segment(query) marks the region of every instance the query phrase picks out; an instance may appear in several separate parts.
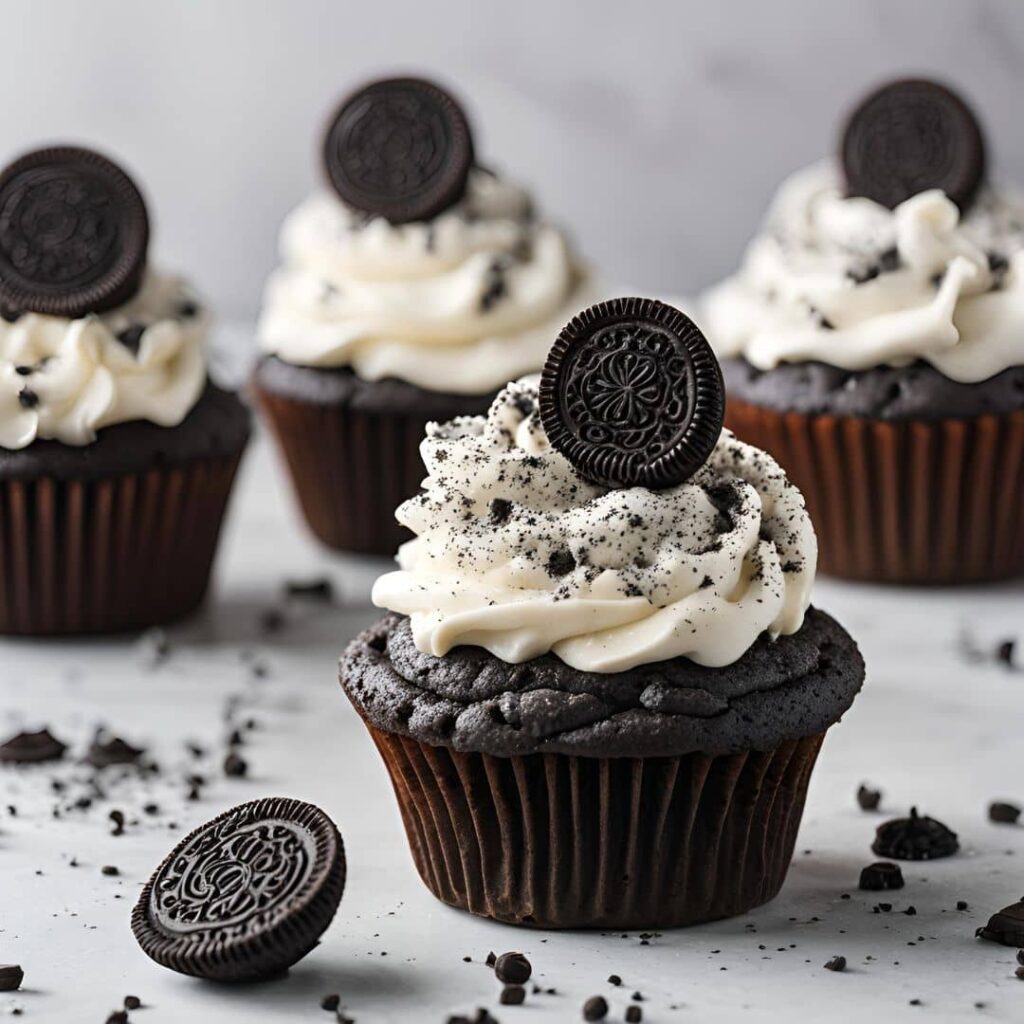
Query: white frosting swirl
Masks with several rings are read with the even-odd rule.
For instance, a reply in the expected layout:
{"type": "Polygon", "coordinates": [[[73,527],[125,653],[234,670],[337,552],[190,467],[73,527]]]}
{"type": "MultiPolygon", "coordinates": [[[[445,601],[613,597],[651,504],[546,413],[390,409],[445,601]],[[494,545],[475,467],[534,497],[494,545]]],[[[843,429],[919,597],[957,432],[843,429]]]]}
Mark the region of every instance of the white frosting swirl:
{"type": "Polygon", "coordinates": [[[0,448],[23,449],[38,439],[52,439],[74,447],[89,444],[103,427],[134,420],[146,420],[167,427],[178,425],[198,401],[207,378],[203,346],[209,320],[183,279],[149,270],[138,293],[127,303],[106,313],[73,319],[26,313],[13,322],[0,321],[0,448]]]}
{"type": "Polygon", "coordinates": [[[363,379],[374,381],[393,376],[432,391],[478,394],[497,389],[508,380],[540,368],[556,334],[577,311],[598,298],[587,274],[576,262],[561,231],[534,218],[528,194],[485,170],[472,170],[463,200],[430,221],[393,225],[381,217],[370,218],[348,207],[332,193],[315,193],[287,217],[281,233],[282,266],[269,279],[258,331],[263,348],[292,364],[319,367],[351,366],[363,379]]]}
{"type": "Polygon", "coordinates": [[[1004,191],[984,190],[962,218],[956,205],[939,190],[922,192],[891,211],[869,199],[844,197],[837,174],[829,165],[816,165],[792,176],[780,189],[761,232],[750,244],[740,271],[704,296],[698,317],[720,355],[740,356],[764,371],[784,362],[819,361],[852,371],[924,360],[955,381],[977,382],[1024,362],[1024,199],[1004,191]]]}
{"type": "Polygon", "coordinates": [[[457,645],[479,645],[508,663],[520,663],[549,651],[579,670],[610,673],[683,655],[702,665],[719,666],[737,661],[763,632],[792,634],[802,626],[816,567],[817,543],[802,497],[772,458],[724,431],[708,462],[687,482],[658,492],[641,487],[611,490],[585,482],[562,455],[550,447],[536,410],[537,384],[532,380],[507,385],[486,416],[430,425],[421,449],[428,474],[423,493],[400,506],[396,518],[418,535],[399,551],[400,570],[381,576],[373,589],[374,604],[409,615],[417,648],[439,657],[457,645]]]}

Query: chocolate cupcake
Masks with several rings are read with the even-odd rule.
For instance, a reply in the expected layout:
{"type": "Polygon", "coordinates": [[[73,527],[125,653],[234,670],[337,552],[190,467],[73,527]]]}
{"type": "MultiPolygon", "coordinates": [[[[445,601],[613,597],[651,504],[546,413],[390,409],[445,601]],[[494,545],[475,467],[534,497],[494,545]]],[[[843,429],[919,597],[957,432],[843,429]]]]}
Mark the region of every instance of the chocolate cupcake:
{"type": "Polygon", "coordinates": [[[302,203],[285,221],[281,241],[282,266],[270,278],[258,331],[265,354],[253,377],[253,389],[279,443],[307,522],[317,538],[333,548],[390,555],[410,535],[393,521],[393,508],[418,490],[421,470],[418,449],[427,422],[484,413],[505,381],[540,369],[551,339],[573,310],[594,299],[594,286],[560,230],[539,217],[526,191],[474,162],[469,124],[455,101],[436,85],[417,79],[393,79],[373,83],[345,100],[329,124],[323,142],[326,187],[302,203]]]}
{"type": "Polygon", "coordinates": [[[206,592],[220,528],[237,467],[249,435],[249,415],[236,397],[209,382],[203,351],[210,316],[186,282],[147,264],[148,216],[139,190],[119,167],[92,151],[69,146],[34,151],[0,172],[0,522],[0,634],[98,633],[134,629],[172,621],[194,610],[206,592]]]}
{"type": "Polygon", "coordinates": [[[978,124],[960,99],[934,82],[895,81],[870,96],[853,112],[843,136],[839,166],[824,164],[799,172],[783,185],[739,272],[704,296],[696,314],[721,357],[729,398],[727,424],[742,438],[773,454],[804,493],[820,539],[822,570],[835,575],[871,581],[937,584],[992,580],[1024,574],[1024,408],[1024,199],[984,182],[984,146],[978,124]]]}
{"type": "Polygon", "coordinates": [[[417,537],[400,551],[400,569],[378,579],[373,600],[389,613],[350,645],[341,660],[340,683],[370,732],[390,774],[416,865],[427,887],[443,902],[503,921],[545,927],[653,928],[685,925],[742,913],[772,898],[782,885],[791,856],[808,784],[825,732],[847,710],[862,685],[865,668],[855,643],[836,621],[808,604],[816,563],[816,539],[801,496],[772,458],[721,430],[721,378],[707,342],[685,315],[648,299],[601,303],[571,321],[557,340],[539,386],[530,379],[507,385],[484,416],[430,426],[422,450],[427,472],[424,492],[403,504],[397,516],[417,537]]]}

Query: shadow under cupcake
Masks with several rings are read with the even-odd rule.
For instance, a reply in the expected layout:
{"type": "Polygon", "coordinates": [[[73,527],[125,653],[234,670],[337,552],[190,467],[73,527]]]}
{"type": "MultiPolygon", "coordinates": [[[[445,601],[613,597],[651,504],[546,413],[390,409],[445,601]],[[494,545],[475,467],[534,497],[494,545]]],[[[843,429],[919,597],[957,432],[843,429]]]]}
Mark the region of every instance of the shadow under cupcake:
{"type": "Polygon", "coordinates": [[[786,877],[813,767],[826,732],[850,706],[864,679],[864,665],[855,643],[837,622],[809,605],[816,558],[816,540],[800,494],[770,457],[721,430],[723,399],[720,370],[703,336],[681,312],[651,300],[623,299],[593,306],[569,323],[553,346],[540,385],[526,380],[504,388],[485,417],[433,426],[424,441],[425,492],[402,505],[398,517],[418,538],[400,551],[400,569],[379,579],[373,600],[391,611],[350,645],[341,661],[340,680],[389,770],[416,867],[429,890],[448,904],[505,922],[549,928],[649,928],[679,926],[740,914],[774,897],[786,877]]]}

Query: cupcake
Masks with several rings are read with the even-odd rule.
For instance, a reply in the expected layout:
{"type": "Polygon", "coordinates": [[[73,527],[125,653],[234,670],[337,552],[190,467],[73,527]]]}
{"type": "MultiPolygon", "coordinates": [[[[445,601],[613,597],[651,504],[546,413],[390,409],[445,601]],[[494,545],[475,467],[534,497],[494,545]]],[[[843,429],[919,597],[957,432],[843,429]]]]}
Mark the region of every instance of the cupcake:
{"type": "Polygon", "coordinates": [[[1024,322],[1024,198],[985,182],[982,133],[965,103],[936,82],[895,82],[870,95],[851,115],[843,135],[840,161],[804,169],[785,182],[737,274],[703,296],[696,315],[720,356],[729,397],[727,423],[739,437],[772,453],[803,492],[820,539],[822,570],[838,576],[882,582],[941,584],[991,580],[1024,574],[1024,322]]]}
{"type": "Polygon", "coordinates": [[[270,278],[258,331],[265,354],[254,372],[253,392],[277,438],[310,530],[330,548],[390,555],[408,535],[393,520],[395,506],[418,491],[422,476],[417,450],[427,422],[485,413],[498,390],[510,379],[540,369],[552,337],[575,309],[592,300],[592,284],[561,231],[537,215],[527,191],[476,163],[467,119],[453,98],[435,85],[415,78],[377,81],[346,99],[330,122],[323,143],[326,187],[303,202],[284,222],[281,241],[282,264],[270,278]]]}
{"type": "Polygon", "coordinates": [[[559,335],[541,377],[508,384],[483,416],[430,425],[421,449],[427,472],[424,492],[401,505],[397,518],[417,536],[399,552],[399,568],[377,580],[373,600],[388,613],[348,647],[339,666],[342,686],[367,728],[390,774],[416,866],[428,889],[448,904],[509,923],[555,928],[647,928],[679,926],[740,914],[772,898],[782,885],[792,853],[810,775],[826,732],[850,706],[863,681],[864,666],[855,643],[837,622],[808,603],[816,564],[816,539],[801,496],[773,459],[722,429],[722,379],[708,343],[683,313],[651,300],[622,299],[596,305],[573,319],[559,335]]]}
{"type": "Polygon", "coordinates": [[[178,619],[195,609],[206,592],[220,528],[237,467],[249,435],[249,415],[236,397],[210,383],[202,350],[210,317],[186,281],[148,265],[148,213],[137,187],[119,167],[89,149],[58,147],[29,152],[0,173],[0,634],[98,633],[141,628],[178,619]]]}

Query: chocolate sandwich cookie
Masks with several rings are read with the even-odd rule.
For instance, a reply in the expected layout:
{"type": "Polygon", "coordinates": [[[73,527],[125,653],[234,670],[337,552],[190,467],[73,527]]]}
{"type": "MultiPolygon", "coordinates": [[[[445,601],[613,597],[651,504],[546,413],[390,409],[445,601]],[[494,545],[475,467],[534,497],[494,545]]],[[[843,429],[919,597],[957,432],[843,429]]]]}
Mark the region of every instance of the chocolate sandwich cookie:
{"type": "Polygon", "coordinates": [[[346,867],[342,838],[325,812],[308,803],[286,798],[266,798],[235,807],[192,832],[174,849],[145,886],[132,914],[132,930],[143,951],[159,964],[181,973],[218,981],[257,980],[283,972],[311,951],[333,918],[344,890],[346,867]]]}
{"type": "Polygon", "coordinates": [[[670,488],[685,481],[704,464],[721,435],[725,404],[723,378],[712,349],[696,325],[681,311],[653,299],[625,298],[596,304],[573,318],[557,337],[545,364],[540,387],[540,413],[549,440],[585,478],[608,487],[670,488]]]}
{"type": "Polygon", "coordinates": [[[985,167],[985,146],[980,126],[967,104],[949,88],[929,79],[905,79],[886,84],[867,96],[849,117],[842,136],[841,155],[849,195],[868,197],[891,209],[927,189],[942,189],[962,210],[967,208],[981,183],[985,167]]]}
{"type": "Polygon", "coordinates": [[[119,166],[94,151],[78,147],[62,146],[31,151],[0,172],[0,302],[6,315],[33,312],[73,318],[109,309],[126,301],[138,289],[146,263],[149,229],[146,206],[137,186],[119,166]]]}
{"type": "Polygon", "coordinates": [[[348,97],[335,112],[324,138],[323,155],[327,178],[344,203],[359,210],[384,217],[393,224],[427,220],[462,198],[473,159],[473,146],[468,120],[456,100],[440,86],[420,78],[394,78],[374,82],[348,97]]]}

